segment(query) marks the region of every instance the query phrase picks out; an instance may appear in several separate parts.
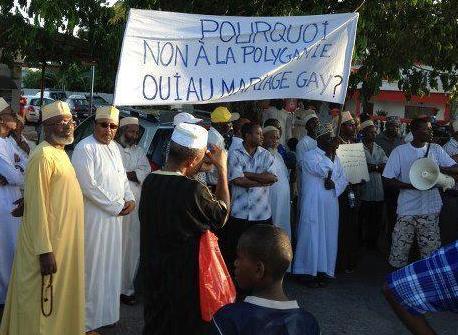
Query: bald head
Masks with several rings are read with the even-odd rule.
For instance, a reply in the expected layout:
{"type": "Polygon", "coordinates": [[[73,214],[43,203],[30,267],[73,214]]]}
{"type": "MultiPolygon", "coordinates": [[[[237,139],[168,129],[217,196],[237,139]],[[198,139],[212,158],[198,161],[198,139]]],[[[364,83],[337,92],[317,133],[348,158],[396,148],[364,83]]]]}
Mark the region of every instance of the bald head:
{"type": "Polygon", "coordinates": [[[254,261],[259,261],[263,263],[267,273],[275,280],[281,279],[283,277],[291,263],[293,256],[291,244],[288,235],[281,229],[272,225],[260,224],[252,227],[245,232],[240,238],[238,244],[238,248],[242,250],[254,261]]]}

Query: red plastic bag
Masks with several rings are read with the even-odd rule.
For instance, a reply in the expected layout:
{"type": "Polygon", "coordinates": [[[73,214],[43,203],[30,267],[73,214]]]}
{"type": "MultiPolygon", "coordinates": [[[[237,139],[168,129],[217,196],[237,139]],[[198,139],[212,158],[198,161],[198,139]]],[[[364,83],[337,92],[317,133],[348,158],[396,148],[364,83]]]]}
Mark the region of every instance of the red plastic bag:
{"type": "Polygon", "coordinates": [[[203,320],[209,322],[217,311],[224,305],[234,302],[236,297],[236,290],[220,251],[218,244],[218,237],[208,230],[201,235],[199,250],[199,278],[201,315],[203,320]]]}

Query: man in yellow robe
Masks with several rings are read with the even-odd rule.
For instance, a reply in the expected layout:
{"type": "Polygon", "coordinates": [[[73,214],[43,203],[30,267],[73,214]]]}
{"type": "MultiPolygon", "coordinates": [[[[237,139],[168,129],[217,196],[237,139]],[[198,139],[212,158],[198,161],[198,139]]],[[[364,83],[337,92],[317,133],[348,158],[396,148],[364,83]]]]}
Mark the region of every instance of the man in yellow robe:
{"type": "Polygon", "coordinates": [[[74,123],[68,105],[60,100],[43,108],[43,123],[46,139],[35,149],[30,158],[25,174],[24,213],[18,236],[17,247],[6,303],[0,330],[0,335],[84,335],[85,316],[84,311],[85,302],[84,291],[84,213],[82,193],[73,168],[63,146],[73,142],[74,123]]]}

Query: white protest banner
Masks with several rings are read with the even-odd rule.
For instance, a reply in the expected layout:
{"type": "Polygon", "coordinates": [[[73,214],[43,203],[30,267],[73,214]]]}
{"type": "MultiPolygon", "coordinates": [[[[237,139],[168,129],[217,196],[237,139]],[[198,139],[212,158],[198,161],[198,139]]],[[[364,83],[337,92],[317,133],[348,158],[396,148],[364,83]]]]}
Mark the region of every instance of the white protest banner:
{"type": "Polygon", "coordinates": [[[358,13],[289,17],[242,17],[214,16],[131,9],[126,27],[115,87],[114,105],[142,105],[193,104],[280,98],[302,98],[332,102],[343,104],[346,94],[358,19],[358,13]]]}
{"type": "Polygon", "coordinates": [[[362,143],[356,143],[354,144],[340,144],[336,152],[344,171],[348,181],[353,184],[359,183],[363,180],[368,181],[370,180],[364,148],[362,143]]]}

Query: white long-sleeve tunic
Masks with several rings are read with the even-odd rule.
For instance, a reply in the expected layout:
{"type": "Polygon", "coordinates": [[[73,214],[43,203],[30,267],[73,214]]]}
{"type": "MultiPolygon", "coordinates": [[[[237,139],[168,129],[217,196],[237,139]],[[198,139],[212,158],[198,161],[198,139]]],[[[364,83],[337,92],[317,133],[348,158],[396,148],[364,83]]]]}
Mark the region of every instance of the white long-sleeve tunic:
{"type": "Polygon", "coordinates": [[[16,218],[11,215],[11,211],[16,207],[13,203],[22,197],[20,189],[23,187],[23,173],[15,167],[14,154],[14,149],[6,139],[0,137],[0,173],[6,180],[8,184],[0,187],[0,304],[4,304],[6,297],[16,245],[17,234],[20,223],[20,218],[16,218]]]}
{"type": "Polygon", "coordinates": [[[290,188],[287,168],[281,155],[276,150],[273,155],[274,157],[274,164],[275,174],[277,177],[278,181],[271,186],[269,194],[270,198],[272,214],[272,220],[274,225],[283,229],[291,239],[290,210],[291,206],[290,199],[290,188]]]}
{"type": "Polygon", "coordinates": [[[134,281],[139,264],[140,250],[140,223],[138,215],[138,204],[140,203],[141,187],[144,180],[151,171],[150,165],[143,149],[136,145],[129,147],[124,147],[117,143],[122,157],[124,167],[127,172],[135,171],[139,183],[131,181],[128,181],[137,205],[133,212],[128,215],[123,217],[122,232],[122,276],[121,293],[129,296],[134,294],[134,281]]]}
{"type": "Polygon", "coordinates": [[[341,165],[337,157],[332,162],[319,147],[305,153],[301,162],[301,185],[302,195],[300,205],[300,219],[298,227],[297,242],[293,271],[296,274],[306,274],[316,276],[319,271],[330,276],[334,276],[335,265],[337,252],[339,212],[338,197],[345,189],[348,183],[346,179],[341,165]],[[331,177],[335,185],[335,189],[325,190],[324,183],[329,171],[333,171],[331,177]]]}
{"type": "Polygon", "coordinates": [[[114,141],[107,145],[99,142],[91,135],[77,144],[73,153],[72,160],[84,198],[85,222],[85,271],[86,305],[86,331],[115,323],[119,320],[119,299],[121,288],[122,239],[122,217],[118,215],[122,210],[126,201],[135,200],[130,188],[118,146],[114,141]]]}

